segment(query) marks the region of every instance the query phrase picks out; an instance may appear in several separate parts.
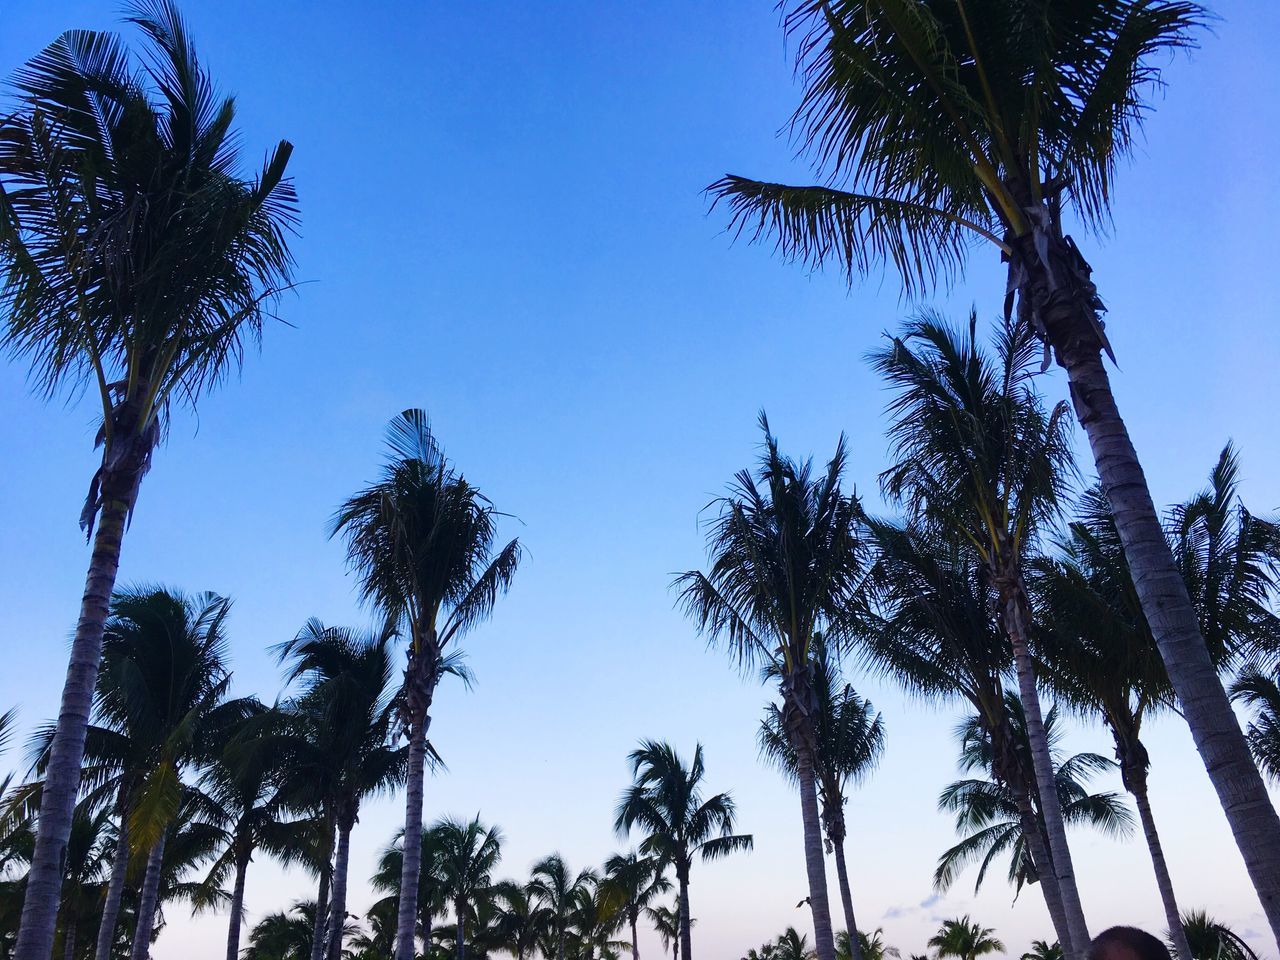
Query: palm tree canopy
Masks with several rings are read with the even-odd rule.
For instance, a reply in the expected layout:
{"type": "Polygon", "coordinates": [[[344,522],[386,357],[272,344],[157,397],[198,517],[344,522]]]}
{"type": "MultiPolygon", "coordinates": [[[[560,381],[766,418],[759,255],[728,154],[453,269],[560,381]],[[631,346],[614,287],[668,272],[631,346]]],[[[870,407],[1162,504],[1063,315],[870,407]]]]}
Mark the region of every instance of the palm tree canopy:
{"type": "Polygon", "coordinates": [[[432,829],[439,846],[438,866],[445,889],[454,904],[474,905],[477,896],[493,885],[493,872],[501,858],[502,835],[498,827],[485,827],[478,816],[466,822],[452,818],[441,819],[432,829]]]}
{"type": "Polygon", "coordinates": [[[405,410],[391,422],[387,432],[388,458],[379,480],[345,502],[334,517],[332,532],[345,538],[349,562],[360,578],[362,596],[405,626],[414,647],[426,641],[443,647],[491,614],[498,595],[508,590],[522,553],[517,539],[495,551],[498,514],[488,499],[449,464],[422,410],[405,410]]]}
{"type": "Polygon", "coordinates": [[[687,870],[695,855],[709,861],[753,846],[753,836],[734,834],[736,805],[728,792],[704,798],[701,786],[705,771],[702,745],[696,745],[691,765],[686,766],[671,744],[643,740],[630,757],[635,783],[624,792],[617,809],[615,828],[623,837],[635,828],[646,834],[640,848],[642,852],[674,866],[680,872],[687,870]]]}
{"type": "MultiPolygon", "coordinates": [[[[982,717],[968,716],[956,730],[961,749],[960,766],[963,772],[981,772],[983,779],[964,779],[948,785],[939,796],[938,809],[955,814],[957,832],[968,835],[940,857],[933,881],[940,890],[948,889],[968,865],[979,864],[974,892],[980,889],[990,865],[1002,855],[1011,855],[1008,880],[1019,891],[1024,883],[1039,880],[1023,835],[1018,800],[1010,787],[995,777],[996,754],[989,729],[982,717]]],[[[1133,818],[1119,794],[1109,791],[1091,793],[1087,782],[1096,774],[1113,770],[1115,762],[1092,752],[1063,757],[1060,750],[1062,732],[1056,706],[1045,715],[1045,725],[1064,822],[1068,826],[1090,826],[1110,836],[1126,836],[1133,830],[1133,818]]],[[[1006,709],[1013,740],[1011,745],[1026,770],[1030,766],[1030,746],[1022,704],[1013,693],[1006,694],[1006,709]]],[[[1032,800],[1039,818],[1039,798],[1033,791],[1032,800]]]]}
{"type": "Polygon", "coordinates": [[[670,892],[671,884],[662,874],[663,865],[657,857],[641,856],[633,851],[625,854],[615,854],[604,863],[604,873],[600,883],[600,892],[607,908],[624,911],[628,916],[634,918],[658,896],[670,892]]]}
{"type": "MultiPolygon", "coordinates": [[[[292,262],[286,239],[296,222],[296,196],[284,173],[293,147],[281,140],[253,179],[242,174],[233,98],[221,96],[195,50],[185,23],[170,0],[142,0],[127,7],[127,20],[141,29],[146,51],[137,59],[116,34],[70,30],[19,69],[13,78],[19,106],[0,123],[0,308],[7,325],[0,342],[12,353],[29,360],[35,381],[47,392],[88,387],[102,399],[104,468],[136,452],[145,466],[170,403],[190,403],[237,368],[247,345],[257,341],[278,293],[290,285],[292,262]],[[115,441],[140,437],[144,450],[114,449],[115,441]]],[[[82,520],[90,524],[98,506],[96,480],[82,520]]]]}
{"type": "Polygon", "coordinates": [[[815,471],[812,461],[797,462],[782,455],[763,412],[759,418],[765,441],[757,472],[739,471],[727,495],[713,502],[719,513],[708,525],[707,545],[712,564],[709,572],[689,571],[676,578],[680,603],[710,641],[723,640],[743,668],[773,664],[784,677],[808,663],[814,635],[820,633],[836,648],[848,633],[864,571],[865,551],[858,534],[859,502],[841,489],[847,458],[843,436],[824,471],[815,471]]]}
{"type": "Polygon", "coordinates": [[[1231,686],[1232,698],[1254,709],[1254,715],[1246,730],[1251,749],[1261,770],[1273,780],[1280,780],[1280,686],[1274,676],[1270,675],[1257,665],[1246,665],[1231,686]]]}
{"type": "MultiPolygon", "coordinates": [[[[902,955],[898,948],[885,944],[882,928],[877,928],[870,933],[859,930],[857,934],[861,957],[865,960],[885,960],[889,957],[898,958],[902,955]]],[[[848,960],[852,955],[849,933],[846,929],[836,935],[837,960],[848,960]]]]}
{"type": "Polygon", "coordinates": [[[1192,960],[1260,960],[1259,955],[1249,946],[1247,942],[1226,925],[1214,919],[1202,910],[1192,910],[1183,914],[1182,921],[1187,940],[1192,952],[1192,960]]]}
{"type": "Polygon", "coordinates": [[[1068,201],[1085,224],[1096,228],[1106,222],[1115,165],[1131,150],[1146,108],[1143,97],[1160,83],[1157,53],[1193,44],[1195,30],[1207,18],[1199,5],[1181,0],[1110,0],[1082,5],[1023,0],[923,0],[911,3],[872,3],[867,0],[784,0],[785,29],[795,41],[797,72],[805,89],[791,127],[820,184],[796,188],[729,175],[709,187],[715,202],[729,204],[732,230],[775,241],[781,253],[814,266],[835,261],[851,279],[888,263],[898,270],[908,290],[955,278],[975,240],[1006,247],[1005,234],[1023,235],[1032,229],[1030,206],[1068,201]]]}
{"type": "Polygon", "coordinates": [[[939,958],[955,957],[959,960],[974,960],[978,957],[992,953],[1001,953],[1005,950],[1003,943],[994,936],[994,929],[983,927],[966,915],[958,919],[944,920],[939,930],[928,942],[928,946],[934,948],[939,958]]]}

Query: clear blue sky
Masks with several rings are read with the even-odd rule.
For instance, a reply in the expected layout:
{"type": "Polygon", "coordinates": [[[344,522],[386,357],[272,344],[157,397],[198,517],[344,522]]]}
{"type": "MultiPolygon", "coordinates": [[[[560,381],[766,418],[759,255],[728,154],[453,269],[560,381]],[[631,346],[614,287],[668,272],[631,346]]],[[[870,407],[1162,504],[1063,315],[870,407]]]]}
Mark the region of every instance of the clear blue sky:
{"type": "MultiPolygon", "coordinates": [[[[517,524],[530,552],[513,593],[467,645],[480,682],[473,693],[444,688],[431,732],[451,771],[428,783],[427,816],[480,813],[508,834],[503,871],[517,876],[554,849],[581,867],[613,853],[612,808],[628,777],[623,757],[642,735],[707,746],[711,787],[734,789],[755,853],[695,870],[692,894],[701,956],[733,957],[791,924],[807,929],[797,799],[755,756],[754,730],[765,694],[702,644],[672,608],[670,573],[702,563],[698,511],[756,451],[755,413],[763,405],[788,451],[826,455],[843,429],[851,438],[854,480],[868,496],[885,461],[881,392],[860,358],[906,311],[893,276],[847,293],[839,279],[780,264],[764,249],[732,246],[699,191],[723,172],[804,180],[779,130],[797,98],[775,11],[766,0],[309,3],[193,0],[184,5],[205,59],[238,102],[247,156],[254,162],[279,137],[291,139],[304,223],[296,248],[303,286],[240,379],[203,403],[198,419],[181,414],[146,483],[124,554],[122,582],[155,581],[234,597],[233,646],[239,691],[274,697],[280,680],[267,648],[292,635],[307,617],[362,624],[338,546],[323,535],[333,506],[375,473],[385,421],[405,406],[427,407],[450,454],[517,524]]],[[[1280,7],[1246,0],[1214,3],[1223,20],[1195,57],[1176,62],[1134,166],[1120,177],[1113,238],[1081,241],[1096,269],[1121,367],[1116,387],[1160,503],[1195,491],[1229,435],[1243,450],[1246,500],[1258,511],[1280,506],[1275,399],[1280,327],[1275,291],[1276,156],[1280,154],[1280,86],[1274,66],[1280,7]]],[[[0,374],[4,551],[0,551],[1,706],[19,702],[27,727],[54,714],[87,556],[75,519],[93,466],[94,409],[34,399],[19,365],[0,374]]],[[[969,912],[998,930],[1014,954],[1051,931],[1037,890],[1013,899],[997,875],[975,899],[969,878],[941,900],[929,888],[935,856],[953,841],[950,822],[933,809],[938,790],[954,776],[953,707],[936,709],[855,676],[887,716],[889,753],[877,777],[850,802],[850,855],[858,919],[907,952],[920,952],[940,916],[969,912]]],[[[1267,956],[1275,951],[1190,741],[1174,717],[1151,728],[1153,798],[1181,899],[1237,926],[1267,956]]],[[[1164,925],[1144,846],[1078,835],[1075,848],[1090,924],[1164,925]]],[[[4,75],[67,27],[112,27],[115,0],[6,4],[0,59],[4,75]]],[[[225,917],[189,918],[175,906],[154,954],[161,960],[221,957],[225,917]]],[[[353,908],[370,902],[364,876],[401,816],[399,798],[370,805],[354,835],[353,908]]],[[[309,893],[309,882],[260,860],[249,878],[250,921],[309,893]]],[[[972,263],[970,285],[932,300],[955,315],[998,310],[999,266],[991,255],[972,263]]],[[[1082,726],[1071,745],[1110,752],[1104,731],[1082,726]]]]}

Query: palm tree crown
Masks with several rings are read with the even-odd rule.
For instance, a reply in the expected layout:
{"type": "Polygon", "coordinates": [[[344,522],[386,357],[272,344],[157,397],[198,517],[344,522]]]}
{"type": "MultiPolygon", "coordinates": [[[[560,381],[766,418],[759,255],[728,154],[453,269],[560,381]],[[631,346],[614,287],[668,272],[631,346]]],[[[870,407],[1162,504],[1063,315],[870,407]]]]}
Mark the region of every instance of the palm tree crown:
{"type": "Polygon", "coordinates": [[[979,957],[992,953],[1001,953],[1005,950],[1003,942],[994,937],[994,929],[982,927],[966,915],[958,919],[945,920],[937,933],[928,941],[928,945],[935,949],[938,958],[954,957],[958,960],[975,960],[979,957]]]}

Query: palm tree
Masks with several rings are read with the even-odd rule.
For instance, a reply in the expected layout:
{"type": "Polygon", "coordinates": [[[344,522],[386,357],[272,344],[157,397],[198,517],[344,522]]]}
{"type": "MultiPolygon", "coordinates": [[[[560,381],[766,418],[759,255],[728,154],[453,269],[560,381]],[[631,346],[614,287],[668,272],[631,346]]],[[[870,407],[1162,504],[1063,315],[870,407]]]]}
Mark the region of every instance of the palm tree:
{"type": "Polygon", "coordinates": [[[982,720],[996,747],[995,778],[1008,788],[1016,802],[1023,835],[1037,869],[1046,905],[1061,942],[1070,939],[1056,876],[1033,797],[1036,791],[1028,757],[1015,748],[1016,736],[1007,708],[1003,679],[1013,663],[1009,640],[993,619],[993,600],[976,549],[960,532],[898,525],[867,517],[866,527],[878,553],[868,580],[872,597],[862,618],[861,643],[869,663],[916,695],[936,699],[962,698],[982,720]]]}
{"type": "Polygon", "coordinates": [[[1224,923],[1219,923],[1203,910],[1188,910],[1180,921],[1184,939],[1190,944],[1189,960],[1262,960],[1244,940],[1245,939],[1224,923]]]}
{"type": "MultiPolygon", "coordinates": [[[[430,429],[428,418],[422,410],[405,410],[388,427],[389,456],[380,479],[345,502],[334,518],[332,534],[344,536],[349,563],[361,579],[361,596],[397,624],[408,641],[408,661],[400,707],[400,721],[409,741],[405,836],[418,836],[422,825],[423,788],[432,697],[454,643],[491,614],[499,594],[508,589],[522,554],[517,539],[495,551],[498,514],[485,496],[450,465],[430,429]]],[[[413,960],[419,861],[417,848],[410,843],[403,858],[395,960],[413,960]]]]}
{"type": "Polygon", "coordinates": [[[1191,952],[1187,955],[1193,960],[1260,960],[1259,955],[1237,934],[1231,928],[1209,916],[1204,910],[1188,912],[1181,917],[1185,940],[1189,942],[1191,952]]]}
{"type": "Polygon", "coordinates": [[[806,88],[792,126],[822,185],[799,188],[727,175],[709,188],[716,201],[729,204],[734,229],[774,241],[782,255],[816,265],[835,262],[851,280],[892,263],[908,292],[953,278],[964,267],[972,241],[1008,262],[1006,313],[1015,305],[1067,372],[1076,414],[1087,435],[1152,630],[1198,748],[1275,934],[1280,939],[1280,825],[1202,637],[1189,594],[1170,553],[1139,460],[1116,403],[1101,353],[1110,350],[1100,317],[1102,305],[1085,259],[1063,225],[1069,215],[1090,230],[1110,223],[1110,188],[1116,163],[1128,156],[1161,73],[1153,58],[1169,50],[1191,46],[1207,15],[1193,0],[1102,0],[1097,4],[1042,7],[1024,0],[922,0],[907,5],[851,0],[784,0],[784,20],[797,41],[797,71],[806,88]]]}
{"type": "Polygon", "coordinates": [[[526,960],[534,954],[540,941],[544,938],[547,919],[545,911],[539,907],[529,886],[509,881],[503,881],[493,886],[493,900],[502,937],[502,948],[520,960],[526,960]]]}
{"type": "Polygon", "coordinates": [[[328,772],[326,806],[332,815],[336,837],[325,952],[328,960],[340,960],[346,919],[346,894],[351,834],[364,798],[392,789],[404,781],[407,750],[391,746],[395,691],[392,649],[395,634],[389,629],[366,635],[348,629],[328,627],[316,620],[309,621],[294,639],[280,647],[280,660],[288,665],[286,682],[303,681],[302,693],[292,709],[310,718],[307,726],[318,738],[310,745],[328,772]]]}
{"type": "Polygon", "coordinates": [[[872,363],[894,391],[889,434],[896,462],[881,475],[881,486],[891,500],[907,505],[913,520],[959,531],[974,545],[999,606],[999,623],[1011,642],[1017,679],[1027,717],[1036,790],[1040,797],[1052,867],[1056,875],[1071,943],[1087,945],[1089,938],[1053,780],[1030,647],[1032,614],[1023,568],[1042,526],[1056,517],[1073,471],[1064,404],[1045,412],[1030,383],[1036,347],[1030,324],[1006,323],[999,335],[993,357],[976,338],[976,314],[971,314],[966,334],[956,330],[934,315],[925,313],[907,325],[903,335],[872,355],[872,363]]]}
{"type": "Polygon", "coordinates": [[[547,948],[542,951],[549,958],[554,953],[556,960],[565,960],[570,931],[573,921],[573,913],[580,897],[591,890],[599,880],[592,870],[586,868],[575,875],[559,854],[552,854],[539,861],[533,866],[527,890],[543,912],[547,948]]]}
{"type": "Polygon", "coordinates": [[[579,890],[574,898],[570,921],[571,960],[620,960],[622,953],[631,949],[628,942],[614,939],[614,934],[621,928],[626,915],[602,895],[598,879],[579,890]]]}
{"type": "MultiPolygon", "coordinates": [[[[1084,494],[1068,534],[1059,542],[1059,557],[1035,559],[1031,565],[1040,616],[1041,652],[1045,678],[1060,696],[1086,714],[1100,716],[1111,732],[1124,786],[1135,799],[1170,931],[1175,939],[1180,937],[1179,909],[1149,799],[1148,780],[1150,757],[1141,737],[1143,720],[1154,711],[1172,706],[1172,688],[1137,597],[1106,497],[1096,487],[1084,494]]],[[[1178,956],[1189,957],[1189,946],[1184,941],[1175,945],[1178,956]]]]}
{"type": "Polygon", "coordinates": [[[815,952],[809,949],[807,937],[797,932],[794,927],[788,927],[784,933],[778,937],[774,944],[774,948],[770,955],[773,960],[812,960],[816,956],[815,952]]]}
{"type": "Polygon", "coordinates": [[[855,942],[859,953],[865,960],[885,960],[889,957],[897,958],[901,956],[899,949],[885,944],[882,928],[877,928],[871,934],[858,930],[856,939],[850,938],[848,930],[840,932],[837,936],[837,957],[841,960],[850,960],[853,956],[855,942]]]}
{"type": "Polygon", "coordinates": [[[292,746],[285,712],[250,698],[233,703],[220,727],[212,735],[212,749],[199,783],[206,803],[205,816],[227,832],[228,844],[211,869],[208,883],[220,885],[229,875],[233,878],[227,946],[227,960],[239,959],[245,884],[249,865],[260,848],[286,861],[297,860],[314,825],[310,822],[285,819],[280,785],[289,775],[288,764],[292,746]]]}
{"type": "MultiPolygon", "coordinates": [[[[419,888],[416,900],[418,915],[418,935],[423,941],[425,951],[430,948],[435,918],[445,915],[447,907],[447,890],[441,864],[444,853],[442,831],[437,827],[422,829],[420,855],[419,888]]],[[[398,910],[399,888],[403,871],[403,850],[404,836],[401,832],[382,853],[371,882],[374,889],[387,894],[394,900],[394,909],[398,910]]]]}
{"type": "Polygon", "coordinates": [[[727,791],[704,799],[701,785],[705,772],[702,745],[698,744],[688,768],[671,744],[644,740],[630,756],[634,784],[624,792],[617,809],[615,829],[624,838],[635,828],[646,834],[639,851],[675,868],[679,894],[680,960],[691,960],[691,918],[688,890],[691,867],[696,856],[706,862],[753,847],[752,835],[735,834],[735,803],[727,791]]]}
{"type": "MultiPolygon", "coordinates": [[[[127,827],[129,849],[145,853],[147,863],[131,952],[131,960],[147,960],[164,867],[165,845],[178,818],[185,791],[182,776],[185,767],[199,756],[205,738],[229,685],[224,627],[231,602],[208,592],[194,597],[157,587],[141,587],[118,593],[112,602],[112,615],[105,628],[101,674],[98,679],[97,711],[103,728],[145,743],[147,772],[130,806],[127,827]]],[[[48,768],[51,772],[58,740],[54,734],[48,768]]]]}
{"type": "Polygon", "coordinates": [[[1003,953],[1005,948],[1002,942],[993,936],[995,930],[980,926],[966,915],[958,919],[945,920],[937,933],[928,942],[928,946],[935,948],[937,958],[955,957],[959,960],[975,960],[979,957],[992,953],[1003,953]]]}
{"type": "Polygon", "coordinates": [[[85,920],[91,918],[101,898],[105,880],[109,874],[111,859],[111,840],[109,833],[110,810],[101,809],[95,811],[82,801],[77,807],[68,844],[58,928],[61,935],[63,960],[76,960],[81,931],[85,920]]]}
{"type": "Polygon", "coordinates": [[[290,284],[291,259],[286,239],[296,220],[296,197],[284,173],[293,147],[281,140],[255,179],[241,175],[233,98],[222,99],[198,58],[186,26],[170,0],[144,0],[128,8],[128,20],[140,28],[148,49],[140,68],[118,35],[89,31],[69,31],[27,62],[13,77],[20,105],[4,119],[0,140],[0,309],[7,325],[0,341],[12,354],[30,360],[33,376],[47,395],[87,389],[101,401],[101,463],[90,484],[80,522],[94,540],[58,722],[17,954],[18,960],[47,960],[54,938],[61,864],[79,784],[79,769],[124,531],[172,405],[193,405],[239,366],[247,345],[257,341],[276,295],[290,284]]]}
{"type": "MultiPolygon", "coordinates": [[[[669,949],[673,950],[673,960],[679,960],[680,954],[680,943],[681,913],[679,899],[670,907],[660,905],[655,907],[645,907],[645,914],[657,933],[662,942],[664,950],[669,949]]],[[[689,922],[691,926],[697,921],[691,918],[689,922]]]]}
{"type": "Polygon", "coordinates": [[[671,885],[662,872],[658,858],[641,856],[634,852],[624,854],[617,854],[609,858],[604,865],[604,876],[601,882],[601,893],[612,907],[622,913],[630,927],[631,939],[631,955],[634,960],[639,960],[638,927],[640,913],[652,903],[657,896],[669,893],[671,885]]]}
{"type": "Polygon", "coordinates": [[[1043,940],[1033,940],[1031,948],[1021,956],[1021,960],[1063,960],[1063,954],[1061,946],[1055,941],[1052,945],[1043,940]]]}
{"type": "Polygon", "coordinates": [[[1231,687],[1231,697],[1255,709],[1254,718],[1246,729],[1250,746],[1261,770],[1274,780],[1280,780],[1280,684],[1255,663],[1243,668],[1231,687]]]}
{"type": "MultiPolygon", "coordinates": [[[[301,901],[294,904],[289,911],[269,914],[256,924],[250,932],[250,944],[243,954],[245,960],[308,960],[311,950],[312,932],[315,922],[316,904],[310,901],[301,901]]],[[[343,936],[357,932],[354,924],[348,924],[343,936]]]]}
{"type": "Polygon", "coordinates": [[[858,535],[859,504],[840,489],[847,458],[843,436],[825,470],[815,474],[811,460],[800,464],[781,455],[763,412],[759,419],[765,442],[758,472],[739,471],[728,495],[718,500],[719,512],[708,528],[709,573],[690,571],[677,578],[682,606],[712,643],[723,639],[733,657],[744,669],[759,665],[779,681],[783,725],[795,762],[795,778],[799,786],[810,902],[818,960],[834,960],[834,938],[830,917],[817,790],[817,735],[813,718],[817,709],[812,672],[814,637],[820,633],[837,648],[848,631],[853,601],[863,575],[865,551],[858,535]]]}
{"type": "Polygon", "coordinates": [[[467,822],[445,817],[432,828],[437,835],[440,848],[439,871],[447,898],[451,901],[456,925],[456,960],[465,960],[465,941],[467,920],[475,916],[479,899],[493,886],[492,872],[501,858],[502,835],[497,827],[484,827],[478,816],[467,822]]]}
{"type": "MultiPolygon", "coordinates": [[[[861,698],[848,683],[841,687],[838,668],[830,659],[825,644],[817,643],[814,648],[812,675],[817,710],[814,715],[816,747],[815,768],[823,824],[829,847],[834,853],[847,931],[856,929],[844,849],[846,826],[844,811],[847,784],[868,778],[884,750],[884,724],[868,700],[861,698]]],[[[760,751],[794,781],[797,774],[795,755],[786,736],[782,710],[775,704],[769,704],[759,734],[760,751]]],[[[853,960],[862,960],[857,940],[851,942],[853,960]]]]}
{"type": "MultiPolygon", "coordinates": [[[[963,773],[981,772],[985,777],[965,779],[948,785],[939,798],[939,809],[956,814],[956,831],[969,834],[941,856],[933,879],[938,890],[946,891],[969,864],[980,863],[974,891],[979,890],[990,865],[1003,853],[1012,855],[1007,878],[1019,891],[1024,882],[1039,880],[1039,871],[1030,855],[1018,803],[1009,786],[995,778],[992,771],[998,762],[992,738],[981,716],[967,717],[956,730],[961,749],[960,766],[963,773]]],[[[1058,749],[1061,736],[1055,707],[1044,717],[1060,805],[1067,825],[1089,826],[1111,836],[1125,836],[1132,828],[1131,815],[1113,792],[1090,793],[1086,784],[1093,775],[1114,769],[1115,763],[1097,754],[1081,753],[1064,759],[1058,749]]],[[[1013,694],[1006,694],[1006,707],[1013,735],[1012,747],[1028,764],[1030,750],[1026,718],[1020,702],[1013,694]]],[[[1037,805],[1037,830],[1044,832],[1043,817],[1037,805]]]]}

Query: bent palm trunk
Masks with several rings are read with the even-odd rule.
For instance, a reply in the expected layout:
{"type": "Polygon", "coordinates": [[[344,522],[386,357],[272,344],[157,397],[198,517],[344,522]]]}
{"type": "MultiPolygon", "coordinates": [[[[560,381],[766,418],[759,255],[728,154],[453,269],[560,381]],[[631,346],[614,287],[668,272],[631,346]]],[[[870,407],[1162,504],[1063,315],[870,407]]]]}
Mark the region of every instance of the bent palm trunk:
{"type": "Polygon", "coordinates": [[[122,539],[131,500],[118,487],[127,481],[130,492],[134,484],[132,478],[112,478],[112,490],[104,481],[103,502],[96,533],[53,740],[42,793],[35,848],[28,877],[14,960],[49,960],[53,949],[62,883],[62,868],[81,779],[81,767],[87,730],[101,658],[104,627],[118,570],[122,539]]]}
{"type": "Polygon", "coordinates": [[[1034,667],[1027,641],[1028,620],[1021,587],[1013,585],[1005,602],[1005,627],[1012,644],[1021,700],[1023,705],[1037,791],[1054,874],[1056,878],[1066,923],[1070,931],[1070,940],[1078,951],[1070,956],[1082,957],[1090,938],[1081,903],[1066,835],[1060,800],[1037,690],[1034,667]]]}
{"type": "Polygon", "coordinates": [[[339,821],[329,907],[329,918],[326,939],[326,960],[340,960],[346,914],[346,899],[350,846],[350,836],[353,825],[353,817],[345,816],[339,821]]]}
{"type": "Polygon", "coordinates": [[[128,805],[123,796],[119,805],[120,817],[111,875],[105,896],[95,949],[95,960],[109,960],[115,941],[115,935],[124,889],[129,856],[128,831],[128,805]]]}
{"type": "Polygon", "coordinates": [[[245,886],[249,861],[251,855],[243,850],[237,857],[235,877],[231,902],[227,948],[227,960],[238,960],[245,886]]]}
{"type": "Polygon", "coordinates": [[[1098,314],[1100,302],[1090,277],[1091,268],[1056,223],[1014,241],[1021,307],[1033,312],[1068,377],[1074,411],[1088,438],[1103,489],[1108,497],[1142,609],[1155,638],[1194,741],[1208,772],[1271,928],[1280,944],[1280,823],[1204,641],[1194,607],[1165,537],[1138,457],[1119,411],[1101,356],[1103,343],[1098,314]]]}
{"type": "Polygon", "coordinates": [[[159,837],[149,854],[137,914],[137,921],[130,956],[131,960],[147,960],[154,930],[154,920],[159,898],[159,891],[167,833],[167,829],[159,837]]]}

